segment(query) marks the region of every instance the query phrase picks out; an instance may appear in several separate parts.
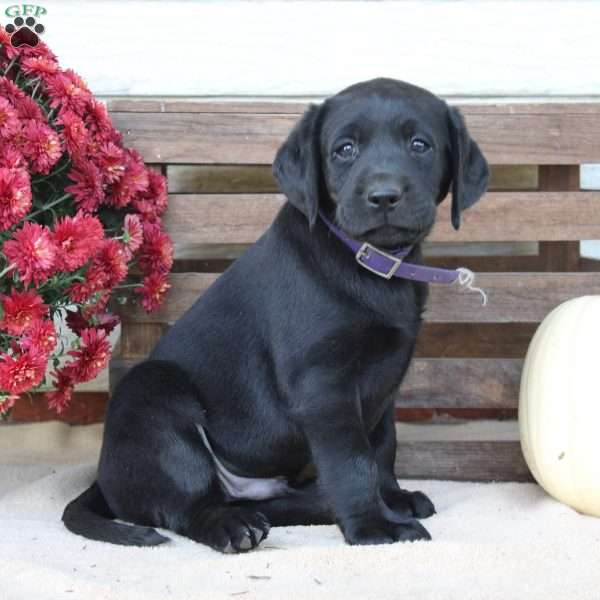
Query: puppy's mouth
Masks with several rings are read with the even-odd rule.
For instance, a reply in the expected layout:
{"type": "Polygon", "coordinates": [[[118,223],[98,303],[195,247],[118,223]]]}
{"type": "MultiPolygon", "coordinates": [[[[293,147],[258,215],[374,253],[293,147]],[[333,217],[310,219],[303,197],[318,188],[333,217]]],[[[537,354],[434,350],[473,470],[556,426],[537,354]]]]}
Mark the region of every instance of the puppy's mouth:
{"type": "Polygon", "coordinates": [[[411,222],[404,222],[396,217],[392,222],[389,215],[381,215],[379,219],[362,218],[357,215],[351,219],[345,212],[342,207],[338,207],[333,221],[350,237],[358,241],[367,242],[383,249],[396,249],[404,246],[413,245],[422,241],[429,233],[433,226],[433,220],[426,219],[426,223],[415,219],[411,222]]]}
{"type": "Polygon", "coordinates": [[[367,242],[371,244],[382,248],[393,249],[409,245],[413,245],[423,240],[427,235],[429,228],[422,229],[415,227],[400,225],[394,225],[387,223],[382,225],[364,230],[361,232],[354,232],[346,231],[350,236],[357,240],[367,242]]]}
{"type": "Polygon", "coordinates": [[[389,237],[404,235],[418,235],[421,231],[419,228],[396,225],[386,224],[381,226],[372,228],[365,231],[359,235],[364,237],[368,237],[376,235],[380,236],[389,237]]]}

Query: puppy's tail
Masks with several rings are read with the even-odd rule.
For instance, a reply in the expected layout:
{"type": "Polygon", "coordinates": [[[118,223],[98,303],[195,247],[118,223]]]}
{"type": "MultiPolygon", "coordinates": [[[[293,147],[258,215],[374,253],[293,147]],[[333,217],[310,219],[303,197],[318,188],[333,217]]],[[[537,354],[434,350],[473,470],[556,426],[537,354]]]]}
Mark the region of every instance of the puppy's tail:
{"type": "Polygon", "coordinates": [[[93,540],[108,542],[115,544],[133,546],[155,546],[166,542],[170,540],[149,527],[119,523],[113,520],[114,516],[109,507],[96,481],[94,484],[66,506],[62,518],[65,525],[71,532],[93,540]]]}

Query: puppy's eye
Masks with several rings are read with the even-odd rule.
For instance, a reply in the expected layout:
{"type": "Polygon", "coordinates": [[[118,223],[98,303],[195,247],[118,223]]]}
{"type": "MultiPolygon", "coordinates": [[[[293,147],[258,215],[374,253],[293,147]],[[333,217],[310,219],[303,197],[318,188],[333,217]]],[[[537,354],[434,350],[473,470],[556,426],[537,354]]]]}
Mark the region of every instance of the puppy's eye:
{"type": "Polygon", "coordinates": [[[354,158],[357,154],[357,147],[351,142],[344,142],[335,148],[334,155],[344,160],[348,160],[354,158]]]}
{"type": "Polygon", "coordinates": [[[421,154],[424,153],[431,148],[430,144],[421,138],[416,137],[411,140],[410,147],[413,152],[421,154]]]}

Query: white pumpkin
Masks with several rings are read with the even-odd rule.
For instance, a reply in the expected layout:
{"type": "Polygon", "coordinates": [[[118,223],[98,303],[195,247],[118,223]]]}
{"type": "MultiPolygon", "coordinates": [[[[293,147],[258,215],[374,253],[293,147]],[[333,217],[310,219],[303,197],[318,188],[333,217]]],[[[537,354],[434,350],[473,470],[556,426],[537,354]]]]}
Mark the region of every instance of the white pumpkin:
{"type": "Polygon", "coordinates": [[[521,447],[528,466],[538,483],[553,497],[582,513],[600,517],[600,296],[584,296],[564,302],[548,314],[537,330],[528,349],[521,378],[519,406],[519,420],[521,447]]]}

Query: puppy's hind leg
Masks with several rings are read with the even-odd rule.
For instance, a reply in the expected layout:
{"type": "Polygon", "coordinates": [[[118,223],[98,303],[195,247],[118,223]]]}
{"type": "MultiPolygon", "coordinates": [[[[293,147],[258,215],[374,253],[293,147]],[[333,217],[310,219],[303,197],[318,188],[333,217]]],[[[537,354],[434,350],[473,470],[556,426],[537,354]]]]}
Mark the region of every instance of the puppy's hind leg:
{"type": "Polygon", "coordinates": [[[334,515],[323,492],[315,479],[297,488],[292,488],[286,495],[263,500],[242,500],[234,504],[258,511],[265,515],[269,522],[273,526],[318,525],[327,525],[335,523],[334,515]]]}
{"type": "Polygon", "coordinates": [[[114,517],[134,523],[166,528],[223,552],[243,552],[256,546],[268,535],[269,523],[258,510],[228,505],[219,481],[213,459],[202,440],[197,425],[207,426],[199,390],[183,370],[173,362],[149,360],[134,367],[127,373],[116,388],[110,403],[106,421],[104,442],[98,470],[98,483],[114,517]]]}

